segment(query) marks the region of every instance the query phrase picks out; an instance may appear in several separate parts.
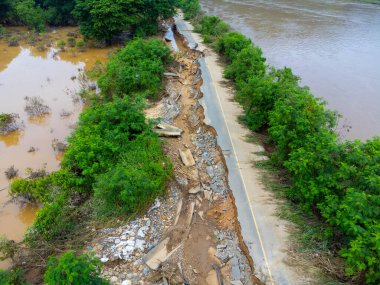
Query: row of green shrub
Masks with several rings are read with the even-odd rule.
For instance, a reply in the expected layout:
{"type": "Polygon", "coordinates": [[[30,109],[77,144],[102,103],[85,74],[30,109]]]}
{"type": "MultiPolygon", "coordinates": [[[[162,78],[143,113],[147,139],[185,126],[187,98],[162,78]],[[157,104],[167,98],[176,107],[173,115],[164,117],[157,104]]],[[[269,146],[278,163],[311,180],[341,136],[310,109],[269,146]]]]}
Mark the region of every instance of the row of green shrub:
{"type": "MultiPolygon", "coordinates": [[[[261,49],[240,33],[232,32],[228,25],[217,17],[205,15],[201,20],[197,19],[194,30],[201,33],[205,42],[210,43],[215,50],[225,57],[227,64],[224,76],[235,82],[237,92],[236,97],[245,110],[244,121],[254,131],[267,131],[271,142],[276,146],[270,160],[277,165],[285,168],[291,174],[292,186],[287,194],[288,198],[297,203],[305,210],[323,218],[328,226],[325,234],[329,237],[339,237],[343,245],[339,253],[345,260],[347,275],[356,277],[359,283],[364,278],[368,284],[379,284],[380,278],[380,138],[376,137],[365,142],[356,141],[343,141],[335,131],[339,115],[325,107],[326,102],[313,96],[308,88],[300,86],[300,79],[292,73],[290,68],[277,69],[267,64],[261,49]]],[[[186,5],[181,7],[188,13],[186,5]]]]}
{"type": "Polygon", "coordinates": [[[155,34],[158,30],[158,20],[174,15],[174,0],[159,0],[157,1],[145,0],[132,1],[128,0],[68,0],[64,1],[60,0],[0,0],[0,24],[22,24],[34,29],[38,32],[44,31],[46,25],[67,25],[79,24],[81,32],[86,38],[97,40],[101,42],[110,43],[112,39],[127,30],[141,36],[155,34]]]}
{"type": "MultiPolygon", "coordinates": [[[[152,130],[152,123],[144,116],[145,99],[143,95],[156,96],[161,91],[164,66],[170,59],[170,49],[160,41],[136,39],[111,57],[99,80],[102,90],[99,95],[92,95],[93,99],[80,116],[78,125],[68,140],[68,146],[61,164],[61,169],[44,177],[35,178],[17,179],[11,184],[10,193],[15,196],[23,196],[31,201],[43,204],[42,208],[38,211],[34,224],[26,233],[25,242],[31,247],[45,243],[51,244],[64,243],[77,231],[81,231],[86,221],[111,217],[126,217],[140,212],[152,203],[157,196],[164,194],[167,182],[172,172],[172,165],[163,153],[161,140],[152,130]],[[146,79],[139,83],[136,78],[146,79]]],[[[70,284],[58,282],[59,276],[54,273],[46,275],[49,280],[48,284],[70,284]]],[[[78,275],[73,284],[81,284],[78,275]]],[[[104,284],[95,282],[85,284],[104,284]]]]}

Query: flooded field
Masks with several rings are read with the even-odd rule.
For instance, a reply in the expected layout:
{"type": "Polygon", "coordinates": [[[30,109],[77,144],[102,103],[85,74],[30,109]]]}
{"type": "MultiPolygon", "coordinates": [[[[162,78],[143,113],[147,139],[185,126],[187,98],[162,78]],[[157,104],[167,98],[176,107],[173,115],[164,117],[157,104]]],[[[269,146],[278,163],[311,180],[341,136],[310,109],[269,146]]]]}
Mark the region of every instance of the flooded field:
{"type": "Polygon", "coordinates": [[[267,1],[257,0],[201,0],[202,7],[207,13],[219,16],[228,23],[236,30],[246,35],[262,48],[269,63],[279,67],[287,66],[292,68],[295,73],[301,76],[303,84],[310,86],[312,92],[318,97],[322,97],[328,101],[330,108],[338,110],[345,117],[341,124],[350,124],[352,128],[349,133],[342,132],[344,137],[365,139],[380,134],[380,5],[365,4],[351,1],[329,0],[271,0],[267,1]]]}
{"type": "MultiPolygon", "coordinates": [[[[96,61],[105,61],[112,49],[87,49],[83,52],[68,49],[63,52],[57,50],[54,46],[41,52],[23,43],[16,47],[8,47],[4,40],[0,40],[0,113],[13,113],[19,115],[19,122],[22,122],[22,128],[18,131],[12,132],[6,135],[0,135],[0,235],[4,235],[8,238],[18,241],[22,239],[26,227],[32,223],[35,215],[36,207],[11,200],[8,194],[9,181],[3,173],[12,165],[17,169],[19,177],[27,177],[27,168],[38,169],[44,168],[49,172],[58,169],[62,153],[53,150],[53,142],[65,142],[65,138],[69,135],[76,123],[83,106],[81,101],[75,95],[81,88],[79,77],[84,68],[89,68],[94,65],[96,61]],[[41,116],[29,116],[25,110],[26,102],[25,97],[40,97],[50,110],[49,114],[41,116]]],[[[63,36],[75,28],[67,28],[54,32],[57,38],[63,36]]],[[[5,265],[0,263],[0,267],[5,265]]]]}

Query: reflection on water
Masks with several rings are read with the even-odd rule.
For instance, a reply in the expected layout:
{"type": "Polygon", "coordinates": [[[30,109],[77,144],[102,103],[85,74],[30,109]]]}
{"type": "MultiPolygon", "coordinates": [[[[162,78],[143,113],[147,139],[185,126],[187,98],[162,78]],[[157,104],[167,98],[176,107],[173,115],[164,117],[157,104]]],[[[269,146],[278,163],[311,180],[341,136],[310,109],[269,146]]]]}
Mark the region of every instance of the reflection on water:
{"type": "MultiPolygon", "coordinates": [[[[63,143],[75,124],[83,107],[81,102],[73,101],[72,95],[80,90],[80,83],[76,79],[85,66],[90,67],[97,61],[105,61],[112,49],[88,49],[84,52],[58,52],[53,48],[41,53],[33,48],[20,47],[8,48],[4,42],[0,40],[0,113],[14,113],[19,115],[23,125],[22,130],[5,135],[0,135],[0,189],[6,188],[9,184],[4,174],[5,170],[12,165],[19,170],[18,175],[25,178],[27,168],[39,169],[45,167],[48,172],[58,169],[62,154],[55,152],[52,146],[53,139],[63,143]],[[42,98],[45,104],[49,106],[51,113],[43,116],[29,117],[24,110],[27,96],[32,97],[36,96],[42,98]],[[29,151],[33,147],[36,151],[29,151]]],[[[5,235],[8,239],[21,240],[26,227],[32,223],[35,216],[36,206],[23,205],[18,202],[11,201],[7,190],[2,190],[0,194],[0,235],[5,235]]],[[[60,29],[52,35],[53,39],[60,38],[73,28],[60,29]]],[[[0,268],[4,267],[7,263],[0,263],[0,268]]]]}
{"type": "Polygon", "coordinates": [[[202,6],[209,14],[218,15],[226,21],[235,29],[252,38],[255,43],[262,47],[265,55],[270,63],[278,67],[287,66],[291,67],[295,73],[301,76],[304,84],[309,86],[316,96],[325,98],[329,103],[330,107],[342,113],[352,127],[351,132],[345,135],[349,138],[359,138],[364,139],[380,133],[380,5],[375,5],[333,0],[223,0],[201,0],[202,6]]]}

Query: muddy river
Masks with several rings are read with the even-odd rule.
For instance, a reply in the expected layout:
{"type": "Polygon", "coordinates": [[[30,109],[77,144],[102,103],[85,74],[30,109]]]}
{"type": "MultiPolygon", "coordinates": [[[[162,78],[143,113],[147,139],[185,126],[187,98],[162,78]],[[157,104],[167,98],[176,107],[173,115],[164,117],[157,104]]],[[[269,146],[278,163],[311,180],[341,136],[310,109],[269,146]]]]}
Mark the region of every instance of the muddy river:
{"type": "MultiPolygon", "coordinates": [[[[102,61],[106,60],[111,49],[87,49],[83,52],[68,49],[64,52],[58,51],[54,46],[55,37],[52,37],[53,47],[41,52],[23,43],[17,47],[8,47],[4,40],[0,40],[0,113],[13,113],[18,114],[23,125],[22,129],[6,135],[0,135],[0,236],[5,235],[8,239],[21,240],[25,230],[33,221],[36,211],[36,207],[12,201],[8,195],[8,188],[9,182],[4,173],[12,165],[17,169],[19,177],[25,177],[27,168],[38,169],[44,168],[49,172],[58,169],[62,153],[56,152],[52,146],[54,139],[63,143],[72,130],[82,109],[82,103],[75,94],[80,90],[81,85],[78,79],[80,72],[85,68],[91,67],[97,60],[102,61]],[[24,110],[27,96],[32,97],[36,96],[41,98],[50,109],[50,114],[42,116],[30,117],[24,110]]],[[[71,29],[63,29],[55,32],[58,39],[64,37],[71,29]]],[[[4,267],[5,263],[0,263],[0,267],[4,267]]]]}
{"type": "Polygon", "coordinates": [[[302,77],[303,84],[308,85],[316,96],[324,98],[328,101],[330,108],[338,110],[344,117],[341,121],[341,125],[349,125],[353,128],[348,133],[340,129],[341,135],[349,139],[356,138],[365,139],[375,135],[380,135],[380,5],[364,4],[347,1],[325,0],[201,0],[202,7],[207,13],[219,16],[231,25],[234,29],[243,33],[248,36],[263,49],[265,56],[269,62],[277,67],[288,66],[292,68],[294,72],[302,77]]]}

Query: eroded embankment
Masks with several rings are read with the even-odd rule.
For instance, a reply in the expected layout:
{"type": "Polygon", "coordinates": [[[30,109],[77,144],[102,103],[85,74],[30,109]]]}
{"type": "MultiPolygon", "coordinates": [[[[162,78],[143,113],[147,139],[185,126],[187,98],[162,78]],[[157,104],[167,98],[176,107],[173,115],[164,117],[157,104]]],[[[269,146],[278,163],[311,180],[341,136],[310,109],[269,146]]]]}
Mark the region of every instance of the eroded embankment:
{"type": "Polygon", "coordinates": [[[240,234],[233,197],[229,188],[227,178],[228,174],[222,151],[217,143],[215,130],[204,123],[204,110],[199,101],[202,96],[201,87],[203,82],[198,60],[203,54],[189,48],[183,36],[177,33],[175,37],[179,52],[174,52],[175,61],[169,66],[165,82],[165,95],[161,101],[151,106],[146,112],[149,118],[161,118],[162,128],[172,126],[182,130],[182,134],[174,137],[165,137],[164,149],[174,165],[174,180],[169,184],[167,197],[156,201],[155,205],[143,216],[120,228],[103,230],[101,235],[93,241],[88,249],[94,250],[104,263],[103,274],[114,284],[136,284],[141,281],[152,284],[261,284],[252,272],[252,261],[247,258],[247,251],[240,234]]]}

